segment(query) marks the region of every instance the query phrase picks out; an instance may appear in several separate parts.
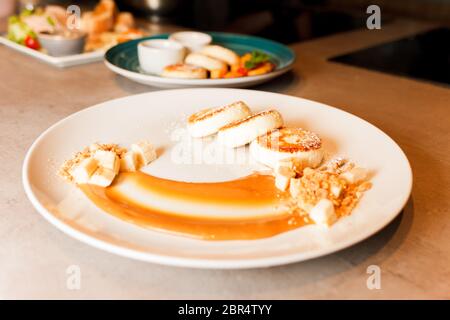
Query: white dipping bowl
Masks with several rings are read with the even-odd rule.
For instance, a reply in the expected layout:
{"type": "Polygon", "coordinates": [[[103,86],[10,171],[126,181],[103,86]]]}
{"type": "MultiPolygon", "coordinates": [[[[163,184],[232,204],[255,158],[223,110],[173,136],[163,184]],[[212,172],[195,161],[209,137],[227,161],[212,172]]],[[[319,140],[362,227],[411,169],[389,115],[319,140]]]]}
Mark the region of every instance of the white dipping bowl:
{"type": "Polygon", "coordinates": [[[195,52],[201,50],[204,46],[209,45],[212,41],[212,37],[206,33],[191,31],[184,31],[182,32],[178,32],[174,33],[169,36],[169,40],[175,41],[179,43],[188,48],[190,52],[195,52]]]}
{"type": "Polygon", "coordinates": [[[141,69],[145,72],[148,73],[160,75],[165,67],[172,64],[182,63],[186,54],[186,50],[183,45],[174,41],[163,39],[155,39],[151,40],[148,40],[138,43],[138,57],[141,69]]]}

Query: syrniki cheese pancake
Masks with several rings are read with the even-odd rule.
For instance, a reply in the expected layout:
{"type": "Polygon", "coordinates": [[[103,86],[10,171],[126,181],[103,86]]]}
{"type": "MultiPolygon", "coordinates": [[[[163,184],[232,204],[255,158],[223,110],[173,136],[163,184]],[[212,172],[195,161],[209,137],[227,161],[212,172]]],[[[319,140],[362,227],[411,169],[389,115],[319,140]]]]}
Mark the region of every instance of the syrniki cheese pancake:
{"type": "Polygon", "coordinates": [[[182,63],[171,65],[165,67],[161,75],[163,77],[172,78],[195,79],[203,79],[207,78],[207,70],[204,68],[186,64],[182,63]]]}
{"type": "Polygon", "coordinates": [[[238,64],[239,62],[239,56],[233,51],[227,48],[217,45],[208,45],[201,49],[200,53],[213,58],[224,62],[232,66],[238,64]]]}
{"type": "Polygon", "coordinates": [[[312,132],[298,128],[283,128],[269,132],[265,135],[259,137],[250,144],[250,154],[255,160],[272,168],[276,168],[280,160],[291,158],[301,161],[304,167],[317,167],[321,162],[323,158],[323,150],[321,140],[318,135],[312,132]]]}
{"type": "Polygon", "coordinates": [[[247,117],[251,115],[250,109],[243,101],[238,101],[228,105],[216,108],[205,109],[191,115],[188,119],[188,123],[187,128],[192,137],[204,137],[215,133],[219,131],[219,129],[231,123],[247,117]]]}
{"type": "Polygon", "coordinates": [[[225,62],[210,57],[199,53],[191,53],[185,58],[185,63],[196,66],[204,68],[210,71],[219,70],[226,70],[227,66],[225,62]]]}
{"type": "Polygon", "coordinates": [[[221,128],[218,133],[218,141],[227,147],[238,147],[249,143],[259,136],[263,135],[272,130],[281,127],[283,124],[283,120],[281,114],[275,110],[268,110],[250,116],[241,120],[229,124],[221,128]]]}

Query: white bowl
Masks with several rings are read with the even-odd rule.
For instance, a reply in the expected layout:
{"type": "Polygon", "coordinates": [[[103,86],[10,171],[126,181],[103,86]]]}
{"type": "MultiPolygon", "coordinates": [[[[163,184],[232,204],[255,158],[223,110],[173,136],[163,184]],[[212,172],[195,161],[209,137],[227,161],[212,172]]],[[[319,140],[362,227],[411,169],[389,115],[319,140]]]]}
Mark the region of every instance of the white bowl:
{"type": "Polygon", "coordinates": [[[159,75],[165,67],[169,65],[183,62],[187,50],[179,43],[174,41],[163,39],[152,39],[154,40],[149,40],[138,43],[138,57],[141,69],[145,72],[159,75]]]}
{"type": "Polygon", "coordinates": [[[204,46],[209,45],[212,41],[212,37],[206,33],[191,31],[185,31],[179,32],[174,33],[169,36],[169,40],[178,42],[187,48],[192,52],[198,51],[204,47],[204,46]]]}
{"type": "Polygon", "coordinates": [[[38,39],[43,48],[46,49],[49,55],[58,57],[71,55],[78,54],[82,53],[84,48],[87,36],[86,33],[79,32],[77,33],[71,33],[71,37],[67,37],[62,35],[57,35],[41,33],[37,34],[38,39]]]}

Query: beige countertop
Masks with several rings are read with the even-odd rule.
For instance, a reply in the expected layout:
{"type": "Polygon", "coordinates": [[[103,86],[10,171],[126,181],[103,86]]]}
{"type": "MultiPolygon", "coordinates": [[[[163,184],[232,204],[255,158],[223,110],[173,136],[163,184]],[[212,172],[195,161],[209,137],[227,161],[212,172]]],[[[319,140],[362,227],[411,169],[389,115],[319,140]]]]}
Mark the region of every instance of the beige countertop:
{"type": "Polygon", "coordinates": [[[154,90],[111,73],[101,62],[67,69],[57,69],[1,46],[0,51],[0,239],[0,298],[149,298],[153,299],[242,298],[270,299],[329,298],[450,298],[450,243],[448,235],[450,230],[450,151],[449,147],[450,89],[418,81],[327,62],[327,57],[412,34],[430,26],[402,21],[374,31],[363,30],[340,34],[292,46],[299,56],[293,72],[256,89],[299,96],[332,105],[352,113],[374,124],[391,136],[404,150],[412,165],[414,176],[413,194],[402,214],[378,234],[348,249],[317,259],[285,266],[263,269],[230,271],[185,269],[148,264],[113,255],[88,246],[63,234],[40,216],[25,196],[21,182],[21,165],[28,147],[41,132],[57,121],[88,106],[114,98],[154,90]],[[81,290],[66,289],[66,269],[71,265],[79,265],[81,270],[81,290]],[[370,264],[381,267],[381,290],[369,290],[366,285],[370,264]]]}

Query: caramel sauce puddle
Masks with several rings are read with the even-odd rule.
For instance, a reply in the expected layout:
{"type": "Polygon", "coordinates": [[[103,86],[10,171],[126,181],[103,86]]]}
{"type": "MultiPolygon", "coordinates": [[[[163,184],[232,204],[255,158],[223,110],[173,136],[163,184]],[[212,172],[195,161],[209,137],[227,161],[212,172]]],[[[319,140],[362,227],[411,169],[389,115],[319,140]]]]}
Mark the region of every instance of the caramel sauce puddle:
{"type": "Polygon", "coordinates": [[[80,189],[96,206],[118,218],[146,228],[199,239],[210,240],[246,240],[266,238],[310,224],[297,214],[290,213],[286,210],[286,214],[276,214],[258,217],[226,219],[222,218],[191,216],[182,215],[176,212],[167,212],[143,206],[132,201],[116,190],[116,186],[123,182],[131,181],[139,186],[157,194],[194,203],[204,203],[227,206],[234,205],[250,208],[261,206],[271,206],[276,207],[287,195],[275,189],[273,176],[256,174],[232,181],[209,183],[196,183],[175,181],[151,176],[138,171],[133,173],[120,173],[114,182],[110,187],[104,188],[91,185],[79,185],[80,189]]]}

